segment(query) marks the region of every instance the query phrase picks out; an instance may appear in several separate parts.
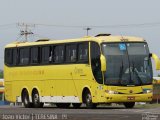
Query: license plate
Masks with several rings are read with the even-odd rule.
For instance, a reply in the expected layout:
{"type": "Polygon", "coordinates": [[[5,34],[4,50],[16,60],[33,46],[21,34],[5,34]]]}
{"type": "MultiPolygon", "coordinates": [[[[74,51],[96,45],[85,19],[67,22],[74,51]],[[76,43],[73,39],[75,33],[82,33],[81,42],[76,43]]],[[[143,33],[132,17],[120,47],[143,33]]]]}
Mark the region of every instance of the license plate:
{"type": "Polygon", "coordinates": [[[135,100],[135,97],[131,96],[129,96],[128,95],[127,100],[135,100]]]}

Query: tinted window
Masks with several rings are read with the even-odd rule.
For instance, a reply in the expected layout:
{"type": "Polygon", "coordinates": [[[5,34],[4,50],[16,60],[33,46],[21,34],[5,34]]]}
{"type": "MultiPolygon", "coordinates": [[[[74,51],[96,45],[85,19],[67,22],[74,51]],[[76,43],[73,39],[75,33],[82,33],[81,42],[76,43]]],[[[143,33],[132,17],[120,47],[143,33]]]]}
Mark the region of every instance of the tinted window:
{"type": "Polygon", "coordinates": [[[39,63],[39,48],[37,47],[32,47],[31,50],[31,62],[32,64],[36,64],[39,63]]]}
{"type": "Polygon", "coordinates": [[[72,44],[70,45],[66,45],[66,62],[76,62],[77,60],[77,45],[76,44],[72,44]]]}
{"type": "Polygon", "coordinates": [[[55,63],[59,63],[64,61],[64,46],[60,45],[59,46],[55,46],[54,51],[53,55],[54,54],[53,62],[54,61],[55,63]]]}
{"type": "Polygon", "coordinates": [[[52,47],[50,46],[46,46],[42,47],[42,57],[41,60],[42,58],[42,63],[47,63],[52,62],[52,47]]]}
{"type": "Polygon", "coordinates": [[[29,64],[29,48],[20,48],[19,51],[19,64],[21,65],[25,65],[29,64]]]}
{"type": "Polygon", "coordinates": [[[5,49],[5,63],[8,65],[12,65],[13,61],[12,63],[12,57],[13,53],[12,55],[12,49],[5,49]]]}
{"type": "Polygon", "coordinates": [[[13,65],[17,65],[18,59],[18,49],[14,48],[13,51],[13,65]]]}
{"type": "Polygon", "coordinates": [[[78,61],[88,62],[88,43],[82,43],[78,45],[78,61]]]}

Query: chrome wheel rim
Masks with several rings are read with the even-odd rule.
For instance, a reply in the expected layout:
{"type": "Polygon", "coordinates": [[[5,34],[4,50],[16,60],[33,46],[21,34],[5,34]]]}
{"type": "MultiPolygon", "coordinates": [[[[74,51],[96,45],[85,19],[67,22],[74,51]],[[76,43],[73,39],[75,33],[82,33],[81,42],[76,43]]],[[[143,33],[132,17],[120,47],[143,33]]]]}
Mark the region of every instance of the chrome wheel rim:
{"type": "Polygon", "coordinates": [[[91,95],[89,94],[87,94],[86,99],[86,103],[91,103],[91,95]]]}
{"type": "Polygon", "coordinates": [[[34,101],[35,103],[39,103],[39,96],[40,95],[36,94],[34,96],[34,101]]]}

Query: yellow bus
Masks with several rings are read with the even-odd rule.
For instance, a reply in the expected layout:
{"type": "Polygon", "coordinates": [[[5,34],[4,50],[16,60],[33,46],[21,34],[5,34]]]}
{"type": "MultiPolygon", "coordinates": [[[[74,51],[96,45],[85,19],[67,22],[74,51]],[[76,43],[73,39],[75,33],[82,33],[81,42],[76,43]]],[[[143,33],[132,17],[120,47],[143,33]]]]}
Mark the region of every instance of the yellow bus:
{"type": "MultiPolygon", "coordinates": [[[[6,45],[5,50],[4,76],[5,82],[5,99],[12,102],[23,102],[25,107],[43,107],[44,103],[55,103],[57,107],[66,108],[72,104],[74,108],[79,108],[83,102],[87,108],[95,108],[98,104],[113,103],[123,103],[126,108],[133,108],[136,102],[147,102],[152,100],[152,79],[153,75],[152,71],[151,56],[147,43],[144,39],[138,37],[120,36],[113,36],[109,34],[100,34],[94,37],[85,37],[77,39],[55,40],[38,40],[34,42],[16,42],[6,45]]],[[[157,55],[152,56],[158,61],[157,55]]]]}

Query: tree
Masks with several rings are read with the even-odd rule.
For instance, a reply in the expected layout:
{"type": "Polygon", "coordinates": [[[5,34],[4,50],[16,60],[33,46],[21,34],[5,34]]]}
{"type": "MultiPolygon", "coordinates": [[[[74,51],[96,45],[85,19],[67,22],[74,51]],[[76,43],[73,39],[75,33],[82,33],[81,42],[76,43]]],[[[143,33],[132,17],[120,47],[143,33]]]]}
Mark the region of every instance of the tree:
{"type": "Polygon", "coordinates": [[[3,72],[0,72],[0,78],[3,78],[3,72]]]}

